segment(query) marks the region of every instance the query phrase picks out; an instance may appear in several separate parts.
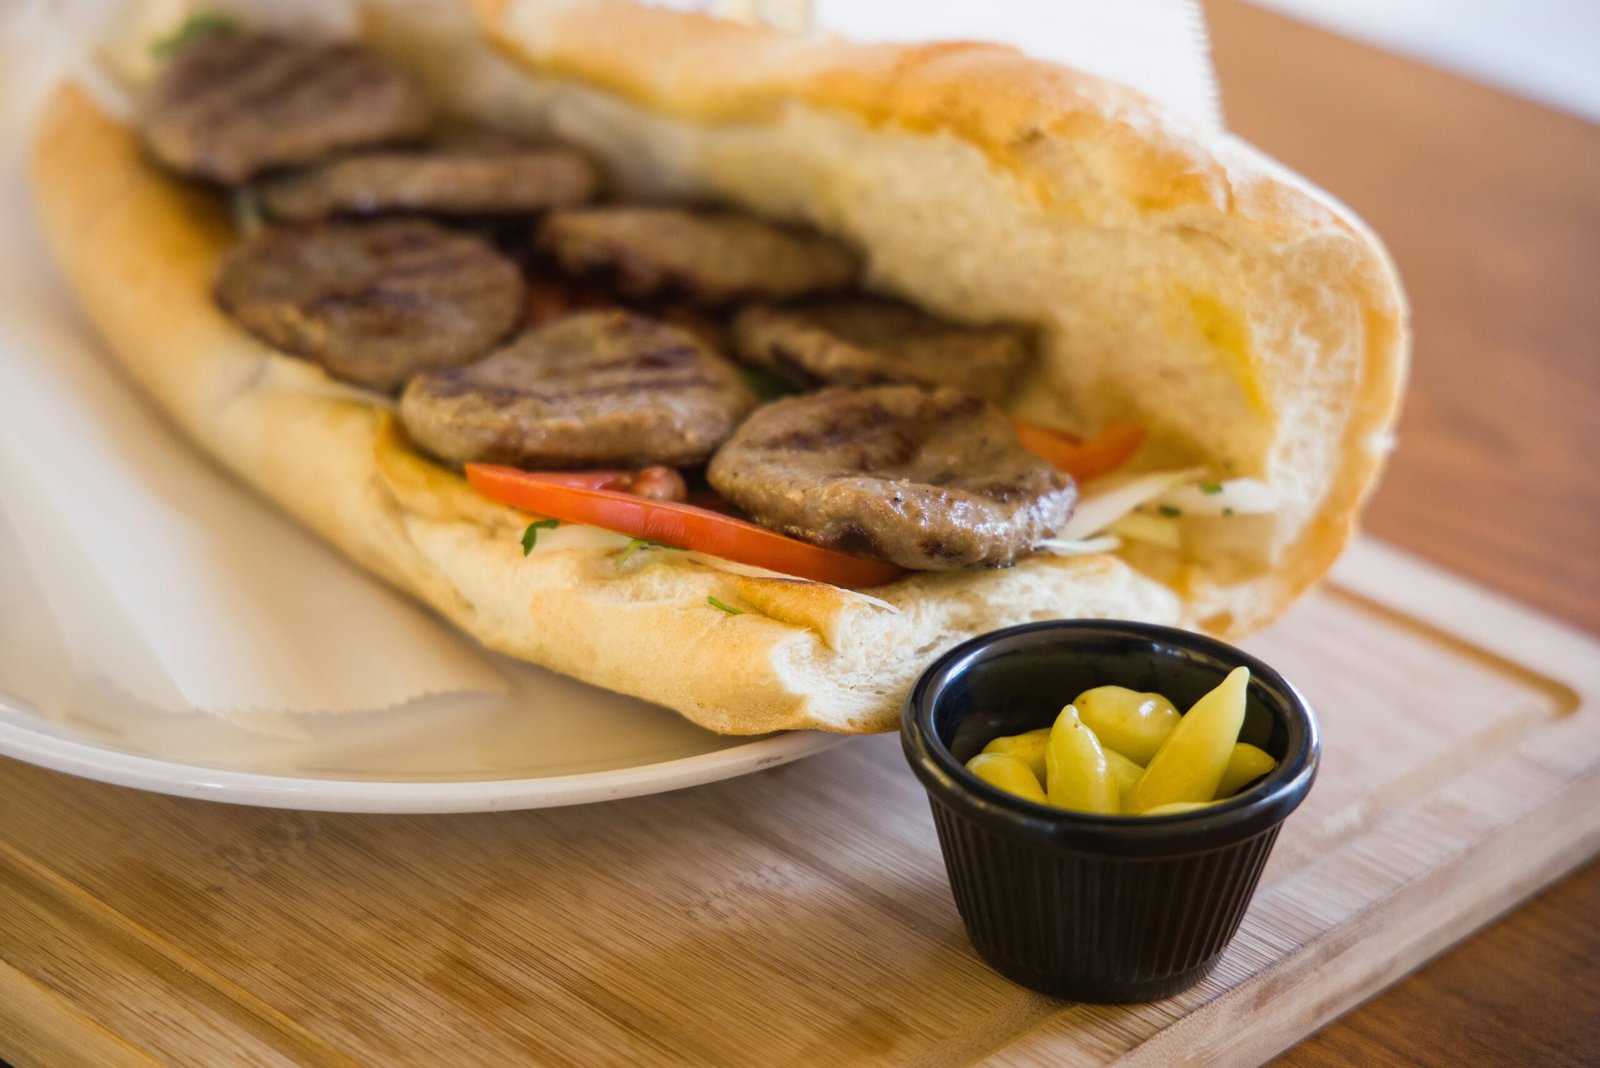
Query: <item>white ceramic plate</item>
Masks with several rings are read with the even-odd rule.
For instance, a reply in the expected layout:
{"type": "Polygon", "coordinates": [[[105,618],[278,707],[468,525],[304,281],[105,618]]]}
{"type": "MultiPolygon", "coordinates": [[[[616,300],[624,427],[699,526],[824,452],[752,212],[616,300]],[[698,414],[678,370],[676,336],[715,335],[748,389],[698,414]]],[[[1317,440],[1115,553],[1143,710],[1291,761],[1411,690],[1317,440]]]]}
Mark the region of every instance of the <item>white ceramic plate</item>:
{"type": "Polygon", "coordinates": [[[157,792],[244,804],[316,810],[403,813],[484,811],[579,804],[659,792],[746,774],[820,751],[844,739],[819,732],[793,732],[750,738],[720,736],[696,727],[667,709],[605,691],[530,665],[497,657],[495,663],[513,685],[510,694],[453,694],[418,699],[398,708],[356,713],[253,716],[230,720],[198,712],[173,713],[141,703],[76,663],[4,521],[0,517],[0,754],[87,778],[157,792]]]}
{"type": "MultiPolygon", "coordinates": [[[[162,793],[251,805],[324,811],[387,813],[442,813],[507,810],[588,803],[660,792],[737,776],[797,759],[838,743],[843,738],[814,732],[794,732],[709,746],[689,755],[632,752],[621,757],[628,762],[600,770],[563,774],[558,772],[483,779],[349,777],[310,777],[285,770],[246,771],[125,752],[87,737],[57,732],[25,710],[0,701],[0,754],[90,779],[162,793]]],[[[550,768],[521,768],[531,774],[550,768]]],[[[446,769],[447,774],[460,774],[462,769],[446,769]]]]}
{"type": "Polygon", "coordinates": [[[481,811],[579,804],[670,790],[753,772],[820,751],[843,739],[818,732],[793,732],[750,738],[720,736],[694,726],[667,709],[592,687],[530,665],[497,657],[494,662],[513,685],[510,694],[456,694],[424,698],[390,710],[320,715],[256,715],[231,721],[198,712],[173,713],[141,703],[81,666],[52,620],[50,608],[0,512],[0,755],[105,782],[171,794],[253,805],[317,810],[404,813],[481,811]]]}

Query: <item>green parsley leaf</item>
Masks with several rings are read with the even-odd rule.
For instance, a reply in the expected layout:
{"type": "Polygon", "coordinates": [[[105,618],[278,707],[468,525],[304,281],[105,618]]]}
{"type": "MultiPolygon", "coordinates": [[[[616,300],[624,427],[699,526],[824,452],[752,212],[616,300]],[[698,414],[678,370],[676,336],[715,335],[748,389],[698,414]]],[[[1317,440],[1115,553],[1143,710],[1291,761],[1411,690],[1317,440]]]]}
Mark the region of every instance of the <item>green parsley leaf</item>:
{"type": "Polygon", "coordinates": [[[1209,494],[1219,494],[1224,491],[1221,483],[1215,482],[1201,482],[1198,487],[1202,493],[1209,494]]]}
{"type": "Polygon", "coordinates": [[[1159,514],[1165,517],[1176,517],[1182,515],[1181,510],[1177,507],[1163,504],[1158,506],[1158,510],[1159,514]]]}
{"type": "Polygon", "coordinates": [[[1222,516],[1227,517],[1234,515],[1234,509],[1230,507],[1224,507],[1222,511],[1222,516]]]}
{"type": "Polygon", "coordinates": [[[189,44],[204,38],[216,35],[233,35],[243,30],[240,21],[229,15],[218,13],[200,13],[191,16],[171,35],[156,41],[151,46],[151,53],[158,59],[170,59],[189,44]]]}
{"type": "Polygon", "coordinates": [[[526,529],[521,540],[523,551],[525,557],[531,553],[537,544],[538,531],[542,529],[556,529],[560,524],[560,520],[551,518],[531,523],[526,529]]]}
{"type": "Polygon", "coordinates": [[[743,610],[735,608],[727,604],[716,597],[708,595],[707,600],[708,604],[730,615],[737,615],[744,614],[743,610]]]}
{"type": "Polygon", "coordinates": [[[625,548],[615,567],[620,570],[637,550],[644,549],[665,549],[670,550],[675,548],[660,542],[638,538],[633,538],[625,548]]]}

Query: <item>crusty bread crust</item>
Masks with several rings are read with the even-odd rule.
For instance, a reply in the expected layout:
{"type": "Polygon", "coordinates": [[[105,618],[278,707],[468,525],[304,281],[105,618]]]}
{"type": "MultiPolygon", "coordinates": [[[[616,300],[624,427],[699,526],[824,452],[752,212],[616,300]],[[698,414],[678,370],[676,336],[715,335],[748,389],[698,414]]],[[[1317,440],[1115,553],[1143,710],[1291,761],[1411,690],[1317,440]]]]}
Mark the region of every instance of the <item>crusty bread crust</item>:
{"type": "MultiPolygon", "coordinates": [[[[1070,426],[1141,417],[1175,456],[1261,476],[1284,490],[1287,516],[1257,531],[1251,544],[1191,531],[1212,557],[1180,562],[1106,556],[1032,560],[1003,571],[911,575],[873,592],[879,602],[815,583],[734,575],[669,552],[648,554],[619,569],[614,551],[578,548],[521,555],[522,513],[486,501],[404,443],[383,405],[333,387],[313,368],[257,344],[213,306],[209,292],[218,254],[235,239],[216,197],[165,177],[143,159],[134,136],[71,86],[60,91],[40,120],[34,170],[40,214],[56,255],[92,320],[136,379],[198,444],[377,575],[416,596],[490,647],[672,708],[711,730],[742,734],[803,727],[860,732],[893,728],[905,687],[938,648],[999,625],[1068,615],[1209,623],[1234,634],[1267,620],[1331,564],[1380,465],[1404,372],[1404,314],[1391,266],[1356,222],[1235,145],[1207,151],[1176,136],[1132,93],[988,46],[891,49],[799,42],[644,8],[481,6],[496,41],[535,75],[525,85],[544,121],[564,134],[581,117],[586,141],[627,185],[630,162],[675,190],[718,195],[772,214],[807,219],[866,248],[874,283],[961,319],[1016,318],[1043,326],[1047,358],[1014,399],[1016,408],[1070,426]],[[986,196],[992,234],[954,218],[977,263],[1059,256],[1053,241],[1091,229],[1121,236],[1097,249],[1109,271],[1138,269],[1178,287],[1183,323],[1160,323],[1177,358],[1192,365],[1181,388],[1163,387],[1173,366],[1129,355],[1126,379],[1109,375],[1105,346],[1150,342],[1117,315],[1150,313],[1122,289],[1085,285],[1092,272],[1045,278],[1007,305],[995,293],[1017,286],[955,262],[926,264],[926,197],[890,182],[899,160],[916,170],[941,162],[953,194],[986,196]],[[864,197],[863,210],[882,213],[881,196],[905,203],[898,230],[873,230],[851,206],[864,197]],[[1261,316],[1274,294],[1299,312],[1282,323],[1261,316]],[[744,610],[731,616],[707,604],[708,595],[744,610]],[[1024,246],[1033,231],[1050,237],[1035,253],[1024,246]],[[1184,422],[1209,401],[1224,410],[1184,422]],[[1085,324],[1110,316],[1110,334],[1085,324]]],[[[416,44],[391,24],[374,39],[402,53],[416,44]]],[[[460,106],[472,106],[470,78],[455,78],[460,106]]],[[[1161,291],[1153,314],[1170,314],[1171,293],[1161,291]]]]}

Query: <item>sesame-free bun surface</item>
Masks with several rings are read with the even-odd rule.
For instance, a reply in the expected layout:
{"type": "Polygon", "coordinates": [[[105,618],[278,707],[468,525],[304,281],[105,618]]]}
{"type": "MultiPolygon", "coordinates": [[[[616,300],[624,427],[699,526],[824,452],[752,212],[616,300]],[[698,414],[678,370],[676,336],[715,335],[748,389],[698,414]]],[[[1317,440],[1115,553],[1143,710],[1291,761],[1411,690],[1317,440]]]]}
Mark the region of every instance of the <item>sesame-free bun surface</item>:
{"type": "Polygon", "coordinates": [[[1130,91],[989,45],[871,46],[800,40],[630,4],[524,2],[479,4],[482,31],[506,59],[494,58],[456,16],[375,9],[366,25],[373,44],[417,69],[452,106],[500,125],[573,139],[601,159],[616,187],[635,196],[712,198],[820,227],[863,250],[872,286],[961,321],[1020,321],[1038,329],[1042,355],[1009,401],[1016,414],[1083,431],[1123,418],[1149,426],[1153,440],[1138,462],[1262,478],[1280,495],[1275,517],[1186,522],[1185,551],[1032,559],[1006,570],[912,575],[870,592],[880,603],[819,584],[733,575],[666,552],[618,569],[616,552],[591,547],[521,555],[523,513],[485,501],[406,444],[383,405],[330,385],[316,368],[267,350],[218,311],[209,295],[218,257],[235,239],[220,199],[156,171],[129,131],[68,85],[40,118],[34,166],[40,214],[59,262],[96,327],[137,380],[199,445],[377,575],[418,597],[486,645],[618,691],[657,701],[714,730],[746,734],[799,726],[859,732],[892,728],[906,686],[940,648],[994,627],[1052,617],[1105,616],[1198,624],[1234,637],[1270,619],[1325,571],[1345,541],[1390,440],[1406,358],[1405,312],[1391,266],[1373,237],[1341,208],[1236,141],[1201,142],[1130,91]],[[731,616],[707,604],[709,595],[744,611],[731,616]]]}

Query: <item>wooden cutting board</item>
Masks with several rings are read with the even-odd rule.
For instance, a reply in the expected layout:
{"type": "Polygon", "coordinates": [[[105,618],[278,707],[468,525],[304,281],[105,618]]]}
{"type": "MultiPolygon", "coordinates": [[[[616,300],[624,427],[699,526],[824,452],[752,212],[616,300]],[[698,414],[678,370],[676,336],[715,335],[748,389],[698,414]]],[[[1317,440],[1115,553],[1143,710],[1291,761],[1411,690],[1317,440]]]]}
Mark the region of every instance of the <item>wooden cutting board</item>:
{"type": "Polygon", "coordinates": [[[0,760],[0,1054],[18,1064],[698,1064],[900,1064],[1257,1061],[1285,1047],[1600,849],[1600,642],[1373,542],[1348,553],[1331,582],[1248,646],[1296,682],[1318,710],[1324,731],[1324,770],[1308,801],[1287,823],[1243,927],[1211,980],[1172,1000],[1129,1007],[1077,1006],[1030,994],[993,975],[970,950],[951,900],[925,800],[891,737],[863,739],[791,766],[707,787],[584,808],[438,817],[333,815],[235,807],[138,793],[0,760]]]}

